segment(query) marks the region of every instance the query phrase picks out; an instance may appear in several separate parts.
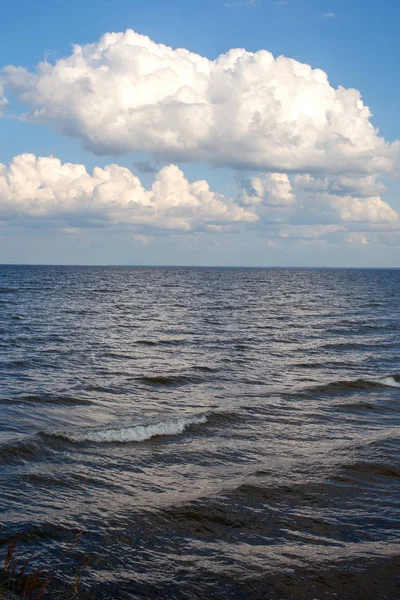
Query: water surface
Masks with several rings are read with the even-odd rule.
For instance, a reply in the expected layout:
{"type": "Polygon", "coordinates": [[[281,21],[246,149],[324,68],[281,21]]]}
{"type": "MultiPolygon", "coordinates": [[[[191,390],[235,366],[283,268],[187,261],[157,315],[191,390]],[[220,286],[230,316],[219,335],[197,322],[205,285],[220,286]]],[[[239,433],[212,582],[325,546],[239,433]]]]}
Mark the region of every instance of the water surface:
{"type": "Polygon", "coordinates": [[[85,554],[89,561],[83,582],[100,598],[227,599],[399,598],[400,412],[400,270],[125,268],[4,266],[0,268],[0,548],[3,554],[18,532],[20,553],[45,566],[60,589],[68,584],[85,554]]]}

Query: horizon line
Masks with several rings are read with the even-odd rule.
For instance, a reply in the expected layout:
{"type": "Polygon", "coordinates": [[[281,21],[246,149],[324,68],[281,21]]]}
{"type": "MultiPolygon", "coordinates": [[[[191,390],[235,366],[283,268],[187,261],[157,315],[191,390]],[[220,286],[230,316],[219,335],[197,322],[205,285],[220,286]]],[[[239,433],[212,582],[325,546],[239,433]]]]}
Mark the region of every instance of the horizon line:
{"type": "Polygon", "coordinates": [[[306,269],[313,270],[317,269],[334,270],[400,270],[400,266],[395,267],[385,266],[312,266],[290,265],[265,265],[261,266],[249,265],[196,265],[174,264],[120,264],[93,264],[53,263],[0,263],[0,267],[79,267],[88,268],[92,267],[103,268],[163,268],[206,269],[306,269]]]}

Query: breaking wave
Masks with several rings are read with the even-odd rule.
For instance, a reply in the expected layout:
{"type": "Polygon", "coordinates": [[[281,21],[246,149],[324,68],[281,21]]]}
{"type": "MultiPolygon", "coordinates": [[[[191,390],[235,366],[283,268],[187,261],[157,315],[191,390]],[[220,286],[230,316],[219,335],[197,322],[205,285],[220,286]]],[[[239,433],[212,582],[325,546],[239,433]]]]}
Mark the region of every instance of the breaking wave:
{"type": "Polygon", "coordinates": [[[149,423],[130,423],[115,425],[110,425],[97,427],[77,428],[58,430],[51,432],[42,432],[46,435],[76,443],[88,442],[107,443],[143,442],[157,436],[182,434],[186,429],[192,425],[207,423],[207,417],[203,414],[186,417],[171,418],[160,421],[156,421],[149,423]]]}
{"type": "Polygon", "coordinates": [[[384,386],[400,388],[400,382],[393,376],[387,376],[389,377],[385,377],[374,380],[370,380],[370,382],[372,382],[376,384],[384,386]]]}

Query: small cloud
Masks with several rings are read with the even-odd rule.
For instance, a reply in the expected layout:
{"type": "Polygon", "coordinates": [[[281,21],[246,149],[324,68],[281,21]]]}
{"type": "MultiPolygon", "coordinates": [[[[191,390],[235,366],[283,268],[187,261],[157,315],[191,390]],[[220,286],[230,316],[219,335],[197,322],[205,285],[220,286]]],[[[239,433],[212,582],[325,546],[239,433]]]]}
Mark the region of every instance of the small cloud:
{"type": "Polygon", "coordinates": [[[329,12],[325,13],[320,16],[325,19],[335,19],[337,17],[337,13],[329,12]]]}
{"type": "Polygon", "coordinates": [[[138,242],[144,246],[147,246],[153,238],[150,236],[148,236],[140,234],[135,234],[131,236],[134,240],[138,242]]]}
{"type": "Polygon", "coordinates": [[[367,245],[371,243],[371,240],[366,233],[351,233],[346,236],[345,235],[345,239],[349,245],[360,245],[362,246],[367,245]]]}
{"type": "Polygon", "coordinates": [[[5,110],[9,108],[9,103],[5,96],[4,95],[4,85],[0,77],[0,117],[3,116],[3,110],[5,110]]]}
{"type": "Polygon", "coordinates": [[[252,6],[256,4],[256,0],[245,0],[243,1],[239,1],[228,3],[224,3],[223,7],[230,8],[240,8],[248,6],[252,6]]]}
{"type": "Polygon", "coordinates": [[[137,162],[132,163],[134,170],[140,173],[144,173],[153,174],[157,172],[157,169],[148,161],[141,161],[137,162]]]}
{"type": "Polygon", "coordinates": [[[65,227],[63,230],[64,233],[71,235],[77,235],[81,233],[81,229],[74,227],[65,227]]]}

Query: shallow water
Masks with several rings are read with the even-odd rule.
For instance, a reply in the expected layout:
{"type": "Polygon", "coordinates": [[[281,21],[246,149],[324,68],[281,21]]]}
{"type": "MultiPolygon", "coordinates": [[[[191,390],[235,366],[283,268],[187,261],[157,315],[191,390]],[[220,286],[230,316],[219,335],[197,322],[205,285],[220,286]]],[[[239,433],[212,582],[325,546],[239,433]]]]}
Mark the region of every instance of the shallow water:
{"type": "Polygon", "coordinates": [[[32,565],[45,565],[58,589],[68,585],[84,555],[90,559],[82,581],[99,598],[244,598],[299,599],[399,598],[400,412],[400,270],[114,268],[0,266],[0,459],[1,553],[18,533],[20,556],[32,556],[32,565]]]}

